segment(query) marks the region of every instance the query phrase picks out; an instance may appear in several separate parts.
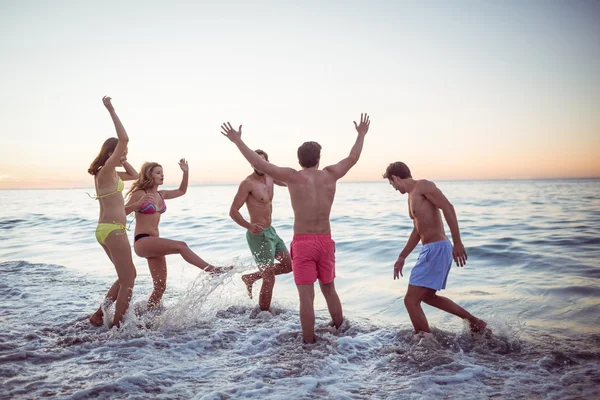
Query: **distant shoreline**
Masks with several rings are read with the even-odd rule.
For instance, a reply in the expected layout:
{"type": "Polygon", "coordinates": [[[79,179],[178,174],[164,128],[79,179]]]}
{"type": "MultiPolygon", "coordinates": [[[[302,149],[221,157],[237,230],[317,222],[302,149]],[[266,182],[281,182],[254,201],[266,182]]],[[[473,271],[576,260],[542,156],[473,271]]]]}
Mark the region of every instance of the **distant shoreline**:
{"type": "MultiPolygon", "coordinates": [[[[539,181],[587,181],[600,180],[600,177],[570,177],[566,178],[502,178],[480,179],[430,179],[436,182],[516,182],[539,181]]],[[[41,188],[32,187],[30,188],[20,188],[16,187],[0,188],[0,191],[32,190],[73,190],[77,189],[86,190],[94,190],[94,188],[90,186],[73,186],[71,187],[41,188]]],[[[190,184],[189,187],[231,186],[235,186],[239,184],[239,182],[227,182],[223,183],[200,183],[190,184]]],[[[388,184],[382,178],[381,180],[363,181],[342,181],[338,184],[388,184]]],[[[165,187],[173,186],[177,186],[176,183],[172,185],[165,185],[165,187]]]]}

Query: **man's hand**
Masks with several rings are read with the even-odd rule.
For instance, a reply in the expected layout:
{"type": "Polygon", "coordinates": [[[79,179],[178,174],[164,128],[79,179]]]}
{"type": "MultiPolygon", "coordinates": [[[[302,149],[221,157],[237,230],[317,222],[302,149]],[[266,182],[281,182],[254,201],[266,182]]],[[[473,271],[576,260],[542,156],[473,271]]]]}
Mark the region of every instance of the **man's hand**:
{"type": "Polygon", "coordinates": [[[403,265],[404,267],[405,258],[401,256],[399,256],[394,266],[394,280],[399,279],[399,275],[403,277],[402,273],[403,265]]]}
{"type": "Polygon", "coordinates": [[[178,164],[179,165],[181,169],[184,173],[189,171],[189,169],[188,162],[184,159],[186,158],[181,158],[178,164]]]}
{"type": "Polygon", "coordinates": [[[242,141],[241,140],[242,126],[241,124],[236,132],[236,130],[232,128],[231,124],[228,122],[221,125],[222,132],[221,133],[234,143],[237,144],[242,141]]]}
{"type": "Polygon", "coordinates": [[[463,244],[459,241],[458,241],[454,243],[454,244],[452,252],[453,254],[453,258],[456,263],[456,265],[462,267],[466,264],[467,258],[467,254],[463,244]]]}
{"type": "Polygon", "coordinates": [[[353,121],[356,129],[359,135],[365,135],[368,131],[370,124],[370,120],[368,114],[364,113],[365,114],[361,113],[361,118],[359,126],[355,121],[353,121]]]}
{"type": "Polygon", "coordinates": [[[259,234],[263,231],[264,227],[260,224],[256,223],[255,224],[251,224],[250,228],[248,229],[251,233],[255,235],[259,234]]]}
{"type": "Polygon", "coordinates": [[[111,103],[111,97],[105,96],[102,99],[104,105],[110,113],[114,111],[114,108],[112,104],[111,103]]]}

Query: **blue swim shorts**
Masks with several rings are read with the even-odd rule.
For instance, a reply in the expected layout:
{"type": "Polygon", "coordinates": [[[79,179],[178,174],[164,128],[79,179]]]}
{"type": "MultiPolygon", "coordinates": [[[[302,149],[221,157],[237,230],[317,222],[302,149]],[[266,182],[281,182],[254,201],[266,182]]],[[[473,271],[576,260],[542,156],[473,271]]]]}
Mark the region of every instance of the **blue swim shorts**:
{"type": "Polygon", "coordinates": [[[419,255],[416,263],[411,272],[409,284],[415,286],[424,287],[436,290],[445,289],[448,275],[453,262],[452,251],[452,245],[449,239],[430,243],[424,245],[419,255]]]}

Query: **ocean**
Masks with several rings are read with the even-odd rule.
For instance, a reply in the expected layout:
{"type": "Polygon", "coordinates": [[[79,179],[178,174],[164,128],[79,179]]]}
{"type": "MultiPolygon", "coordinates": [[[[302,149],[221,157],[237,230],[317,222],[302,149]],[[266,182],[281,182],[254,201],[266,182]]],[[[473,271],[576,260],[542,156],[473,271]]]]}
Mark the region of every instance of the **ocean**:
{"type": "MultiPolygon", "coordinates": [[[[336,284],[347,321],[340,331],[324,328],[329,321],[326,305],[317,288],[315,302],[319,341],[315,346],[301,344],[297,294],[292,274],[277,276],[271,312],[261,312],[247,296],[240,275],[255,268],[242,230],[227,215],[237,185],[192,186],[182,198],[170,200],[160,226],[161,236],[184,241],[206,261],[219,265],[236,265],[234,272],[211,278],[176,255],[167,257],[169,277],[161,311],[144,313],[144,304],[153,286],[145,260],[133,255],[138,273],[130,312],[122,329],[92,328],[86,318],[97,308],[117,274],[94,237],[99,205],[85,194],[94,190],[0,190],[0,398],[129,399],[482,399],[581,399],[600,398],[600,180],[453,181],[436,182],[455,206],[468,258],[465,268],[453,267],[443,294],[490,324],[493,336],[471,335],[462,320],[424,305],[433,333],[415,337],[403,303],[409,276],[421,246],[407,259],[403,278],[393,281],[393,266],[413,227],[407,212],[407,199],[385,183],[339,183],[331,220],[332,236],[336,242],[337,272],[336,284]]],[[[288,246],[292,238],[293,215],[286,188],[275,188],[273,225],[288,246]]],[[[134,221],[128,236],[133,243],[134,221]]]]}

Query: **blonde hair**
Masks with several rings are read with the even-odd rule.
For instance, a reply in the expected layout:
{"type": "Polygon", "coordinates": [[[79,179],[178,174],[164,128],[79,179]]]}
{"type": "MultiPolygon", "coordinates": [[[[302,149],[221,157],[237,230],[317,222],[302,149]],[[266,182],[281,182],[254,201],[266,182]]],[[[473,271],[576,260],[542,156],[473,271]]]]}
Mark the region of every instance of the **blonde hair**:
{"type": "Polygon", "coordinates": [[[163,168],[159,163],[153,162],[145,162],[142,166],[140,170],[138,179],[134,181],[126,197],[131,197],[131,195],[137,191],[142,190],[151,189],[154,185],[154,181],[151,177],[152,172],[154,168],[159,167],[163,168]]]}

